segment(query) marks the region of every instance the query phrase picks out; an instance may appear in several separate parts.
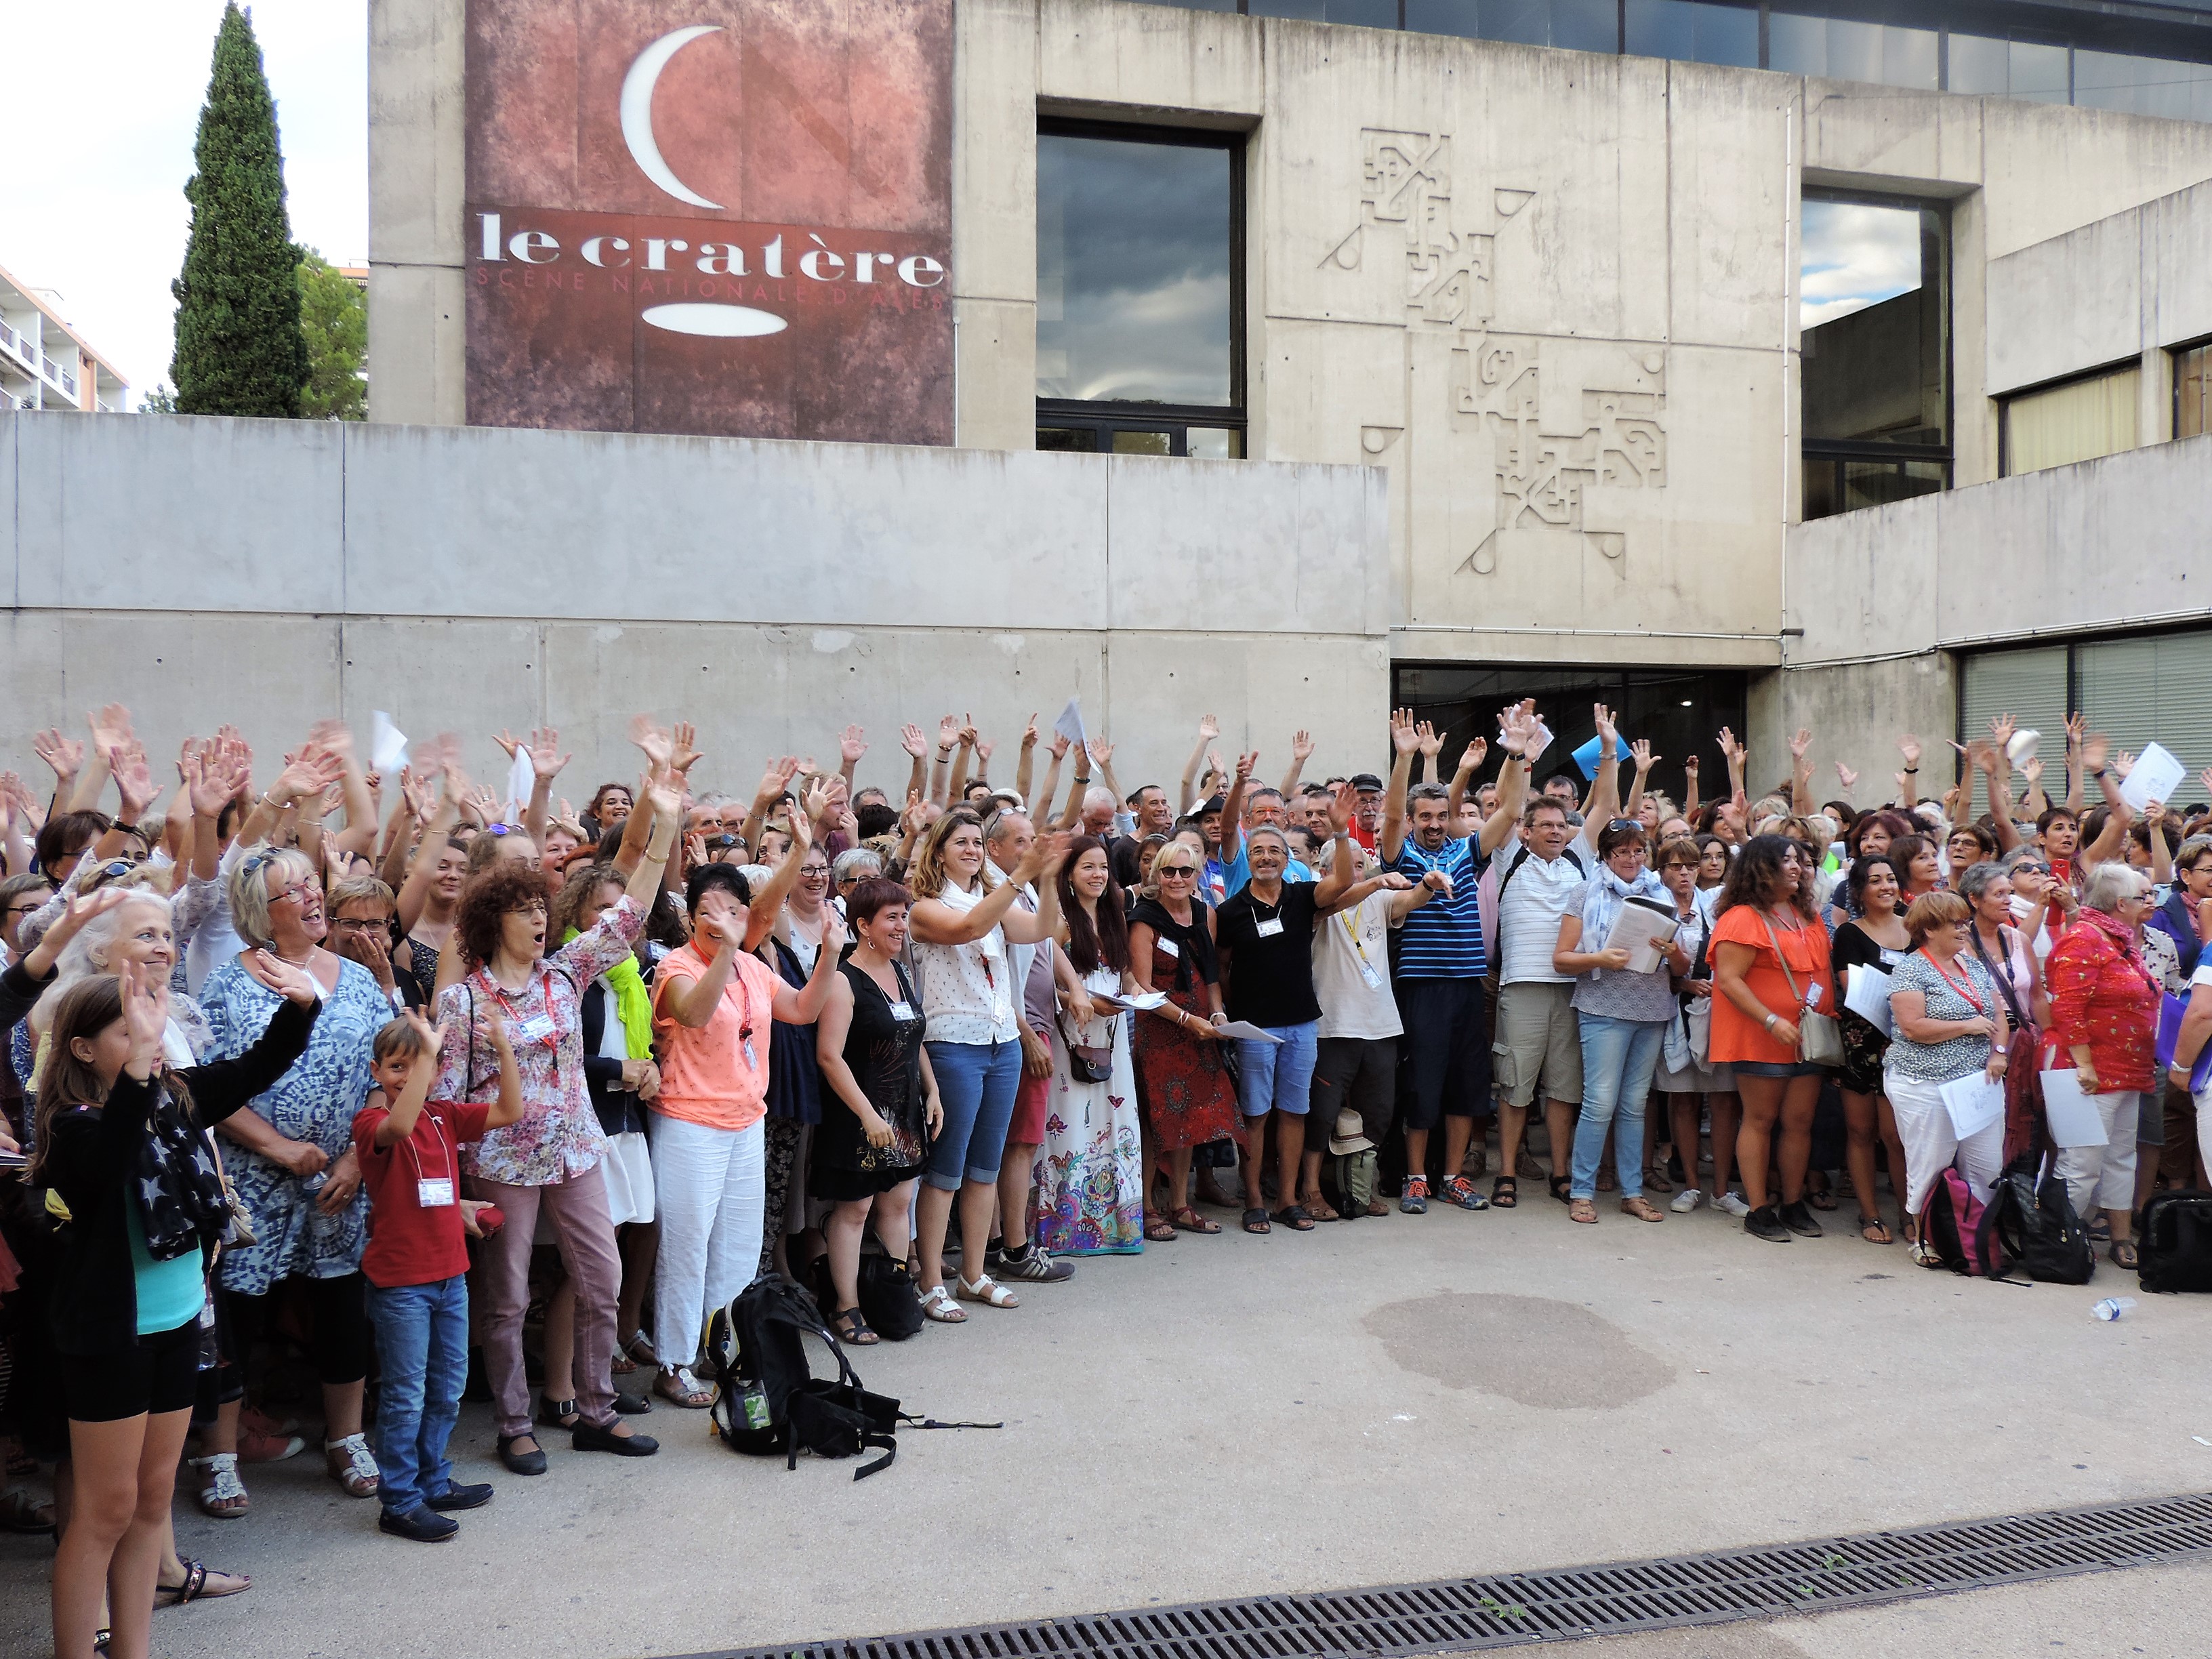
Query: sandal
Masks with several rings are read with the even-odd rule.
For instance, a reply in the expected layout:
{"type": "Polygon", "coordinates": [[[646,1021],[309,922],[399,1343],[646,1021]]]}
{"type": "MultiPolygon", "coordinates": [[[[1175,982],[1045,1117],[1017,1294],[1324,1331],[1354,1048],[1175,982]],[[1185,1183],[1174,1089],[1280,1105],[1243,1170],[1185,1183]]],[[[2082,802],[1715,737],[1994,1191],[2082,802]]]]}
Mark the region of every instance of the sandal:
{"type": "Polygon", "coordinates": [[[1491,1200],[1493,1208],[1512,1208],[1517,1206],[1517,1180],[1511,1175],[1500,1175],[1493,1182],[1491,1200]]]}
{"type": "Polygon", "coordinates": [[[1301,1206],[1313,1221],[1320,1223],[1334,1222],[1342,1218],[1339,1212],[1328,1205],[1320,1194],[1316,1194],[1303,1201],[1301,1206]]]}
{"type": "Polygon", "coordinates": [[[938,1322],[952,1323],[966,1322],[968,1316],[957,1304],[950,1290],[940,1283],[922,1294],[921,1299],[921,1310],[927,1318],[938,1322]]]}
{"type": "Polygon", "coordinates": [[[1812,1190],[1808,1188],[1805,1195],[1807,1200],[1814,1209],[1823,1212],[1832,1212],[1839,1208],[1839,1203],[1832,1190],[1828,1188],[1812,1190]]]}
{"type": "Polygon", "coordinates": [[[204,1483],[197,1498],[203,1512],[213,1518],[226,1519],[243,1517],[249,1507],[249,1496],[237,1473],[238,1457],[235,1453],[221,1453],[190,1459],[191,1465],[205,1471],[204,1483]]]}
{"type": "Polygon", "coordinates": [[[839,1312],[835,1316],[834,1328],[840,1341],[854,1346],[876,1346],[881,1339],[866,1322],[860,1309],[856,1306],[839,1312]]]}
{"type": "Polygon", "coordinates": [[[1595,1224],[1598,1219],[1594,1200],[1586,1198],[1573,1198],[1569,1200],[1568,1206],[1569,1217],[1571,1221],[1587,1224],[1595,1224]]]}
{"type": "Polygon", "coordinates": [[[40,1499],[27,1488],[16,1486],[0,1494],[0,1531],[28,1534],[54,1534],[58,1527],[53,1504],[40,1499]]]}
{"type": "Polygon", "coordinates": [[[1298,1231],[1313,1231],[1315,1220],[1303,1206],[1291,1204],[1275,1212],[1273,1218],[1298,1231]]]}
{"type": "Polygon", "coordinates": [[[1242,1224],[1243,1231],[1256,1236],[1266,1236],[1271,1231],[1268,1213],[1262,1206],[1244,1209],[1242,1224]]]}
{"type": "Polygon", "coordinates": [[[1170,1213],[1169,1218],[1172,1226],[1178,1231],[1186,1231],[1204,1235],[1218,1235],[1221,1231],[1219,1224],[1200,1216],[1193,1207],[1186,1206],[1170,1213]]]}
{"type": "Polygon", "coordinates": [[[1893,1238],[1882,1218],[1878,1215],[1872,1216],[1862,1215],[1857,1218],[1863,1237],[1868,1243],[1881,1245],[1888,1245],[1893,1243],[1893,1238]]]}
{"type": "Polygon", "coordinates": [[[1616,1172],[1612,1166],[1601,1166],[1595,1182],[1595,1191],[1602,1193],[1609,1193],[1618,1189],[1616,1172]]]}
{"type": "Polygon", "coordinates": [[[656,1364],[656,1355],[651,1340],[646,1331],[639,1329],[621,1346],[622,1352],[639,1365],[656,1364]]]}
{"type": "Polygon", "coordinates": [[[1384,1217],[1390,1213],[1390,1205],[1379,1195],[1370,1200],[1363,1212],[1366,1216],[1372,1218],[1384,1217]]]}
{"type": "Polygon", "coordinates": [[[252,1580],[245,1575],[209,1569],[204,1564],[189,1558],[179,1557],[186,1574],[182,1585],[156,1585],[156,1607],[179,1606],[202,1597],[214,1598],[236,1594],[251,1588],[252,1580]],[[216,1581],[228,1581],[227,1584],[216,1581]]]}
{"type": "Polygon", "coordinates": [[[325,1443],[326,1468],[332,1479],[350,1496],[361,1499],[377,1495],[381,1484],[374,1455],[368,1447],[365,1435],[358,1432],[325,1443]]]}
{"type": "Polygon", "coordinates": [[[994,1308],[1011,1309],[1019,1307],[1019,1298],[1012,1291],[999,1285],[986,1273],[971,1281],[963,1274],[956,1279],[956,1294],[960,1300],[980,1302],[994,1308]]]}
{"type": "Polygon", "coordinates": [[[1642,1195],[1638,1194],[1623,1198],[1620,1206],[1621,1212],[1645,1223],[1657,1223],[1664,1220],[1663,1213],[1642,1195]]]}
{"type": "Polygon", "coordinates": [[[1147,1211],[1144,1216],[1143,1236],[1146,1241],[1151,1243],[1173,1242],[1177,1236],[1175,1225],[1166,1218],[1147,1211]]]}
{"type": "Polygon", "coordinates": [[[653,1384],[653,1391],[677,1406],[687,1409],[703,1409],[711,1407],[714,1398],[712,1392],[700,1382],[688,1367],[659,1368],[653,1384]]]}
{"type": "Polygon", "coordinates": [[[2137,1270],[2139,1267],[2139,1253],[2136,1241],[2130,1238],[2115,1241],[2111,1247],[2108,1258],[2113,1265],[2124,1270],[2137,1270]]]}
{"type": "Polygon", "coordinates": [[[1644,1185],[1647,1190],[1661,1194],[1671,1194],[1675,1188],[1675,1185],[1668,1174],[1663,1164],[1658,1167],[1646,1171],[1644,1185]]]}
{"type": "Polygon", "coordinates": [[[1552,1196],[1559,1202],[1566,1203],[1570,1201],[1571,1177],[1563,1174],[1549,1177],[1547,1184],[1552,1196]]]}

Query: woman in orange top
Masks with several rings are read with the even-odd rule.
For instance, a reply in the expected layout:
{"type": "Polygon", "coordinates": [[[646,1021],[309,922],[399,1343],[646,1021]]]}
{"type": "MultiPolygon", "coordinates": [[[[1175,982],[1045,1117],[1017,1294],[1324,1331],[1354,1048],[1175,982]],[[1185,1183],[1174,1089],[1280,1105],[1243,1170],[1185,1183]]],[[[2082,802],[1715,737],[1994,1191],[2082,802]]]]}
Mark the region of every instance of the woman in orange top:
{"type": "Polygon", "coordinates": [[[1709,947],[1717,986],[1710,1039],[1711,1063],[1733,1065],[1743,1110],[1735,1152],[1750,1209],[1745,1231],[1772,1242],[1788,1242],[1792,1233],[1817,1237],[1822,1232],[1803,1198],[1822,1068],[1802,1060],[1798,1020],[1806,1006],[1832,1016],[1836,1006],[1828,936],[1815,915],[1814,895],[1814,866],[1797,842],[1781,835],[1759,835],[1748,841],[1734,861],[1721,893],[1709,947]],[[1776,1122],[1782,1126],[1778,1162],[1782,1190],[1778,1207],[1767,1192],[1767,1174],[1776,1122]]]}

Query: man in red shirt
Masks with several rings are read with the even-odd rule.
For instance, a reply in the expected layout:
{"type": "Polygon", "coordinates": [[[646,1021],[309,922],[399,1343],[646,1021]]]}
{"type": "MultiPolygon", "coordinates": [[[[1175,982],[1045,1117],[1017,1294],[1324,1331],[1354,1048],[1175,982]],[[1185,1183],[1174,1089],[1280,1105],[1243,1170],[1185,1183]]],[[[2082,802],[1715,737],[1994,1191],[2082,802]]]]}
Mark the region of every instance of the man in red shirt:
{"type": "Polygon", "coordinates": [[[383,1374],[374,1437],[380,1480],[380,1530],[416,1541],[444,1541],[459,1530],[446,1511],[478,1507],[493,1497],[490,1485],[453,1485],[447,1450],[465,1376],[469,1320],[465,1233],[479,1233],[477,1212],[459,1199],[458,1145],[520,1121],[523,1105],[520,1074],[503,1022],[494,1010],[487,1019],[500,1070],[500,1098],[490,1105],[428,1101],[443,1034],[412,1011],[383,1026],[374,1040],[371,1073],[375,1084],[352,1127],[362,1182],[370,1197],[369,1237],[362,1264],[383,1374]]]}

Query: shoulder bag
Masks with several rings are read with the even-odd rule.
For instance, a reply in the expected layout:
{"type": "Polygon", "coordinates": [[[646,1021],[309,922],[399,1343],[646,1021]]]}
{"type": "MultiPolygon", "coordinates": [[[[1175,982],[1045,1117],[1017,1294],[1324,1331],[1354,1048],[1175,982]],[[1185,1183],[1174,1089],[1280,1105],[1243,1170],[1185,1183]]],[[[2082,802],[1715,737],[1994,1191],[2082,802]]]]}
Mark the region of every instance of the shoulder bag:
{"type": "Polygon", "coordinates": [[[1830,1066],[1841,1066],[1844,1057],[1839,1023],[1833,1016],[1814,1011],[1806,1003],[1779,944],[1778,936],[1771,922],[1762,912],[1759,915],[1797,1006],[1798,1045],[1800,1056],[1807,1063],[1830,1066]]]}

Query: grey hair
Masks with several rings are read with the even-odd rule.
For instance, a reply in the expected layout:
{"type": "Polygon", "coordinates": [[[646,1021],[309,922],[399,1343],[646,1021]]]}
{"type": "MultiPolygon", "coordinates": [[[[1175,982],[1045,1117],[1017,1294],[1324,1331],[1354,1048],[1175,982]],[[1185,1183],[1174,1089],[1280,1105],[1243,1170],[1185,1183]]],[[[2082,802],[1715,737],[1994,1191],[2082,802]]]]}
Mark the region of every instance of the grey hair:
{"type": "Polygon", "coordinates": [[[848,879],[869,874],[880,874],[884,868],[883,859],[876,853],[868,848],[851,848],[838,854],[832,863],[832,884],[841,884],[848,879]]]}
{"type": "Polygon", "coordinates": [[[301,878],[317,879],[315,866],[306,855],[295,850],[262,848],[246,855],[232,872],[227,885],[234,927],[247,944],[261,948],[272,948],[274,944],[268,908],[269,894],[301,878]]]}
{"type": "Polygon", "coordinates": [[[1103,805],[1110,811],[1119,811],[1121,804],[1111,790],[1101,785],[1095,785],[1085,790],[1082,805],[1085,811],[1103,805]]]}
{"type": "Polygon", "coordinates": [[[993,813],[986,830],[986,842],[994,843],[1015,833],[1017,818],[1028,822],[1028,814],[1017,809],[1007,807],[993,813]]]}
{"type": "Polygon", "coordinates": [[[1443,784],[1432,782],[1424,782],[1412,787],[1407,793],[1408,801],[1426,800],[1449,800],[1450,792],[1443,784]]]}
{"type": "Polygon", "coordinates": [[[2009,869],[1994,861],[1984,860],[1976,862],[1958,874],[1954,882],[1954,890],[1971,903],[1978,903],[1991,885],[1999,879],[2009,880],[2009,869]]]}
{"type": "Polygon", "coordinates": [[[2081,901],[2086,907],[2110,915],[2117,914],[2117,906],[2124,899],[2139,896],[2152,886],[2147,873],[2119,859],[2112,859],[2099,863],[2091,871],[2085,884],[2081,901]]]}
{"type": "Polygon", "coordinates": [[[42,989],[32,1018],[32,1030],[43,1036],[63,994],[77,981],[109,971],[109,952],[123,930],[125,913],[138,903],[151,904],[160,908],[164,922],[173,926],[173,901],[157,890],[143,886],[129,889],[130,898],[88,921],[58,955],[52,975],[42,989]]]}

